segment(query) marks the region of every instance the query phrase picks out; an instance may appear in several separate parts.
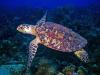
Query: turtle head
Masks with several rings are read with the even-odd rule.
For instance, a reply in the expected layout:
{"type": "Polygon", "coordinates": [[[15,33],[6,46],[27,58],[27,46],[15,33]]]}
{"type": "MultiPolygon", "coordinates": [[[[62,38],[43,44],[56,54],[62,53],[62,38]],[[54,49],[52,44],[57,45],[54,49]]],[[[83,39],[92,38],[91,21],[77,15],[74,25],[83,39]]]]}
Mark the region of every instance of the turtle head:
{"type": "Polygon", "coordinates": [[[37,26],[25,24],[22,24],[18,26],[17,29],[18,31],[26,34],[30,34],[35,35],[36,33],[36,29],[35,31],[36,27],[37,26]]]}

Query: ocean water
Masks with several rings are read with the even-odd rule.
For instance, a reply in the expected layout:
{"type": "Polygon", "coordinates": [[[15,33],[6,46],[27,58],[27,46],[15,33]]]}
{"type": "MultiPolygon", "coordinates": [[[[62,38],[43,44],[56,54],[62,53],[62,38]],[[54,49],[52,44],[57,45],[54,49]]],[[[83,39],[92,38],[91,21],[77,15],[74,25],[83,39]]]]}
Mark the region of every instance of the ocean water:
{"type": "MultiPolygon", "coordinates": [[[[46,21],[47,21],[59,24],[62,26],[72,29],[75,32],[79,34],[86,39],[88,43],[85,45],[84,49],[87,51],[89,58],[90,61],[86,63],[85,62],[80,60],[77,56],[74,55],[74,52],[65,52],[54,50],[56,49],[49,48],[43,45],[39,44],[38,47],[36,54],[34,58],[28,75],[100,75],[100,71],[99,73],[100,67],[100,59],[99,61],[100,55],[100,1],[98,0],[51,0],[4,0],[0,0],[0,75],[25,75],[24,73],[27,66],[26,66],[28,61],[29,51],[29,44],[32,40],[36,38],[37,37],[29,34],[24,34],[18,31],[17,28],[20,24],[26,24],[33,25],[33,26],[42,18],[46,11],[47,11],[46,21]]],[[[83,42],[85,41],[80,41],[83,42]]]]}

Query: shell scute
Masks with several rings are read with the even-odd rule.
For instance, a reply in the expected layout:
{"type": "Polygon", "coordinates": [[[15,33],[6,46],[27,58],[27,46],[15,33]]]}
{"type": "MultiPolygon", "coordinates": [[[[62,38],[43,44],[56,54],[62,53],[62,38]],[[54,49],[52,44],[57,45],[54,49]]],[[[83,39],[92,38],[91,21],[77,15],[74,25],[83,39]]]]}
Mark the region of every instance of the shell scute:
{"type": "Polygon", "coordinates": [[[82,37],[81,36],[70,29],[59,24],[58,24],[51,22],[46,22],[45,25],[41,26],[42,27],[37,27],[37,33],[40,38],[42,44],[44,44],[46,46],[59,51],[66,52],[70,52],[78,50],[82,48],[87,44],[87,40],[82,37]]]}

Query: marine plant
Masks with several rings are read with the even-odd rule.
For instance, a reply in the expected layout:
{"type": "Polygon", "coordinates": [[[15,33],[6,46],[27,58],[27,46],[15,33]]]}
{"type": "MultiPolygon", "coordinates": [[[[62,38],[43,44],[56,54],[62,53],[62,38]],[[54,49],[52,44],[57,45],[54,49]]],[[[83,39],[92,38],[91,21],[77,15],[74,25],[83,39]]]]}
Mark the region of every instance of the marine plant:
{"type": "Polygon", "coordinates": [[[83,67],[83,66],[79,66],[81,67],[78,67],[78,72],[77,70],[78,75],[86,75],[87,71],[86,68],[83,67]]]}
{"type": "Polygon", "coordinates": [[[66,75],[73,75],[73,74],[75,70],[75,65],[71,64],[67,66],[63,69],[63,73],[66,75]]]}
{"type": "Polygon", "coordinates": [[[20,54],[22,53],[20,51],[19,53],[20,47],[20,42],[19,42],[16,40],[12,40],[12,38],[8,38],[7,40],[2,40],[0,44],[0,64],[5,64],[10,62],[11,63],[13,61],[20,61],[18,60],[22,61],[22,58],[20,54]],[[18,56],[17,57],[17,55],[18,55],[18,56]]]}
{"type": "Polygon", "coordinates": [[[20,71],[16,71],[12,68],[10,71],[11,75],[21,75],[21,72],[20,71]]]}
{"type": "Polygon", "coordinates": [[[65,75],[63,73],[59,72],[58,71],[57,75],[65,75]]]}
{"type": "Polygon", "coordinates": [[[45,63],[43,64],[41,64],[38,68],[36,73],[34,74],[37,75],[54,75],[56,74],[51,71],[51,66],[49,64],[45,63]]]}

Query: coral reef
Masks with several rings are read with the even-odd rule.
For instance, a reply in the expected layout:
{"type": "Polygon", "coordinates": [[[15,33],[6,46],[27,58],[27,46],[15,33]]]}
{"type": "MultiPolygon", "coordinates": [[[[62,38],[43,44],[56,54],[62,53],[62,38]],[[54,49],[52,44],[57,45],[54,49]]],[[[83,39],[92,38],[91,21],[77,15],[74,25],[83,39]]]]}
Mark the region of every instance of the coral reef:
{"type": "Polygon", "coordinates": [[[87,70],[82,66],[81,66],[79,67],[78,68],[78,72],[77,70],[78,75],[86,75],[87,74],[87,70]]]}
{"type": "Polygon", "coordinates": [[[43,64],[39,66],[37,72],[36,71],[35,75],[55,75],[54,71],[53,73],[51,66],[50,68],[50,65],[46,64],[43,64]]]}
{"type": "Polygon", "coordinates": [[[14,64],[12,63],[18,63],[25,62],[25,60],[23,60],[23,55],[20,54],[24,54],[23,53],[19,51],[19,46],[20,48],[21,43],[16,40],[10,39],[6,40],[2,40],[0,44],[0,61],[1,59],[0,64],[5,64],[10,63],[14,64]]]}
{"type": "Polygon", "coordinates": [[[63,69],[63,73],[66,75],[74,75],[75,74],[74,70],[75,72],[75,65],[70,64],[70,65],[66,67],[63,69]]]}
{"type": "MultiPolygon", "coordinates": [[[[85,64],[77,59],[75,56],[69,53],[63,53],[55,51],[52,50],[48,48],[44,48],[43,46],[40,46],[38,50],[35,58],[34,58],[32,66],[35,66],[36,71],[32,73],[38,75],[63,75],[63,73],[66,75],[72,75],[70,74],[77,75],[86,75],[89,70],[89,75],[99,75],[100,73],[99,68],[100,70],[100,59],[99,61],[100,55],[100,16],[100,12],[99,10],[93,11],[92,6],[91,6],[87,8],[73,8],[65,7],[59,8],[52,10],[51,9],[49,13],[48,11],[48,15],[47,20],[50,21],[58,23],[70,28],[85,37],[88,41],[88,43],[85,49],[86,49],[89,54],[90,62],[85,64]],[[73,64],[75,65],[68,65],[69,63],[73,64]],[[41,57],[45,57],[47,59],[45,59],[41,57]],[[86,68],[86,69],[84,68],[85,66],[86,68]],[[63,68],[63,72],[62,70],[63,68]],[[56,63],[53,63],[54,62],[56,63]],[[83,66],[80,66],[81,65],[83,66]],[[87,66],[88,65],[90,66],[87,66]]],[[[34,36],[28,36],[30,35],[25,36],[20,33],[19,34],[16,30],[16,28],[19,24],[26,23],[31,24],[35,24],[41,17],[44,14],[45,10],[41,9],[34,9],[28,8],[30,9],[24,8],[20,8],[22,9],[11,10],[9,11],[5,10],[1,10],[0,13],[0,66],[9,64],[13,65],[14,64],[26,64],[27,60],[28,44],[33,38],[34,40],[34,36]],[[20,10],[20,14],[19,12],[20,10]]],[[[9,75],[8,71],[5,67],[1,70],[0,68],[0,75],[5,75],[6,72],[9,75]],[[5,74],[4,72],[5,70],[5,74]]],[[[20,73],[16,71],[13,70],[15,69],[11,69],[12,74],[17,75],[20,73]]],[[[34,69],[33,67],[32,70],[34,69]]]]}
{"type": "Polygon", "coordinates": [[[13,64],[9,65],[11,64],[7,65],[4,65],[0,66],[0,75],[21,75],[21,71],[23,70],[25,66],[21,64],[11,65],[13,64]]]}
{"type": "Polygon", "coordinates": [[[63,73],[59,72],[58,71],[57,75],[65,75],[63,73]]]}

